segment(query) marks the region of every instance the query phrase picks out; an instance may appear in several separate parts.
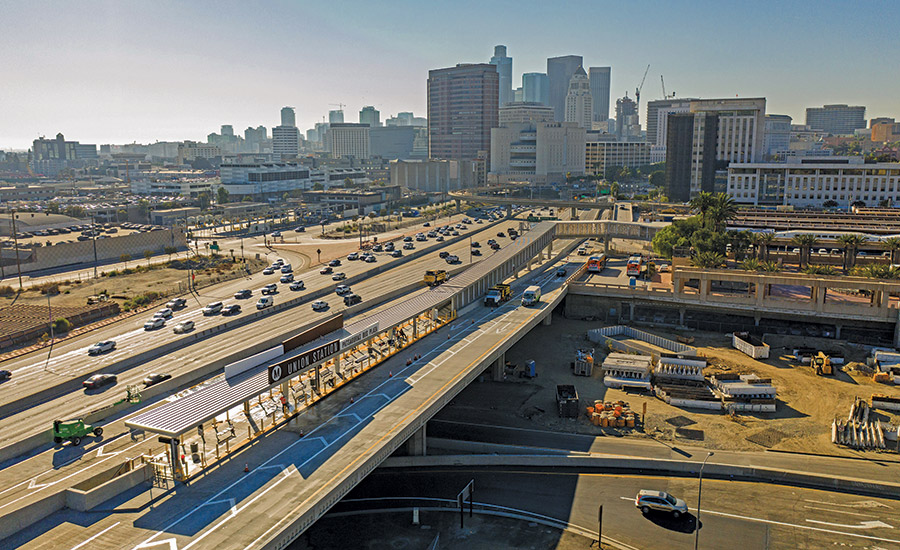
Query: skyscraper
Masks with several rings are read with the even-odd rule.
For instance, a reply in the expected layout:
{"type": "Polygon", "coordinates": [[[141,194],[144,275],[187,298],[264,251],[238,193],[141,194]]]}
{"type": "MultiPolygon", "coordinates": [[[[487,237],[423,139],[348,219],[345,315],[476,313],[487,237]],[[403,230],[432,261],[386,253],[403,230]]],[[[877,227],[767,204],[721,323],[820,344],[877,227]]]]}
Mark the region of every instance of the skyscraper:
{"type": "Polygon", "coordinates": [[[565,103],[570,81],[576,70],[584,64],[581,56],[571,55],[558,57],[548,58],[547,63],[547,72],[549,84],[549,104],[554,110],[555,116],[557,121],[564,121],[565,115],[565,103]]]}
{"type": "Polygon", "coordinates": [[[764,145],[765,155],[770,158],[775,156],[780,152],[787,151],[790,147],[790,139],[792,123],[792,118],[788,115],[767,114],[765,117],[765,130],[764,145]]]}
{"type": "Polygon", "coordinates": [[[295,116],[295,112],[293,107],[286,106],[281,109],[281,126],[294,127],[296,126],[295,116]]]}
{"type": "Polygon", "coordinates": [[[611,67],[589,67],[589,73],[590,87],[593,104],[592,121],[602,122],[608,120],[609,116],[610,87],[611,71],[611,67]]]}
{"type": "Polygon", "coordinates": [[[523,80],[523,102],[538,102],[549,106],[549,82],[548,75],[544,73],[525,73],[522,78],[523,80]]]}
{"type": "Polygon", "coordinates": [[[496,45],[494,51],[494,55],[490,60],[490,64],[496,66],[499,77],[499,101],[498,106],[502,106],[514,100],[512,94],[512,58],[507,56],[507,48],[503,45],[496,45]]]}
{"type": "Polygon", "coordinates": [[[582,67],[579,67],[571,78],[566,98],[566,103],[565,122],[575,122],[580,128],[590,129],[593,114],[591,89],[589,80],[587,75],[582,67]]]}
{"type": "Polygon", "coordinates": [[[330,110],[328,114],[329,124],[344,123],[344,114],[342,109],[337,110],[330,110]]]}
{"type": "Polygon", "coordinates": [[[427,86],[429,157],[437,159],[466,160],[477,159],[480,151],[490,151],[491,128],[498,126],[499,76],[496,66],[489,64],[460,64],[455,67],[430,70],[427,86]]]}
{"type": "Polygon", "coordinates": [[[368,159],[370,155],[370,137],[369,133],[370,127],[366,124],[342,123],[332,123],[327,135],[328,143],[328,149],[334,158],[341,158],[350,157],[358,159],[368,159]]]}
{"type": "Polygon", "coordinates": [[[866,129],[865,114],[865,106],[849,106],[845,104],[834,104],[815,108],[806,108],[806,125],[812,129],[838,135],[846,135],[853,134],[856,129],[866,129]]]}
{"type": "Polygon", "coordinates": [[[300,137],[299,130],[294,126],[278,126],[273,128],[272,132],[273,144],[273,154],[277,160],[296,158],[299,154],[299,149],[300,137]]]}
{"type": "Polygon", "coordinates": [[[666,146],[666,174],[669,199],[676,201],[686,201],[702,191],[717,192],[726,190],[728,165],[733,162],[738,163],[756,162],[763,156],[766,98],[733,98],[727,99],[691,100],[689,113],[673,113],[668,116],[666,146]]]}
{"type": "Polygon", "coordinates": [[[628,97],[626,92],[626,96],[617,100],[616,105],[616,135],[619,140],[633,140],[639,138],[641,133],[637,108],[635,101],[628,97]]]}
{"type": "Polygon", "coordinates": [[[233,125],[221,125],[220,132],[221,135],[224,136],[234,137],[235,133],[234,135],[233,125]]]}
{"type": "Polygon", "coordinates": [[[381,126],[380,117],[380,112],[372,106],[364,106],[362,110],[359,113],[359,123],[363,124],[367,124],[372,128],[376,128],[381,126]]]}

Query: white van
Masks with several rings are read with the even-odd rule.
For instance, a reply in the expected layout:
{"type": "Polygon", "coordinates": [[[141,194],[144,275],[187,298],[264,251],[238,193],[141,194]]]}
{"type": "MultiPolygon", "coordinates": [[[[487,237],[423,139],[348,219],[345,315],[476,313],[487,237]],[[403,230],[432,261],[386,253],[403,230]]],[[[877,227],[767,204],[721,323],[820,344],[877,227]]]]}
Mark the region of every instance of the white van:
{"type": "Polygon", "coordinates": [[[538,286],[528,286],[522,296],[522,305],[527,307],[535,304],[539,302],[541,297],[541,288],[538,286]]]}
{"type": "Polygon", "coordinates": [[[255,307],[259,310],[272,306],[274,303],[274,298],[271,296],[262,296],[258,301],[255,307]]]}

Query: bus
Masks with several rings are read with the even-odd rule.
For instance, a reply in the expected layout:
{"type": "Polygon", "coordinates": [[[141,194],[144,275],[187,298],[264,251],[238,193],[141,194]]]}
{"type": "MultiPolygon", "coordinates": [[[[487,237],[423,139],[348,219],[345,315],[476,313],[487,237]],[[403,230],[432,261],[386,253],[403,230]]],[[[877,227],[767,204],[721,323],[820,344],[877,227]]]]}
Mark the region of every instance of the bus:
{"type": "Polygon", "coordinates": [[[628,258],[626,266],[626,275],[630,277],[638,277],[641,275],[644,268],[643,259],[642,255],[635,255],[628,258]]]}
{"type": "Polygon", "coordinates": [[[593,256],[589,258],[587,265],[587,272],[597,273],[601,272],[606,266],[607,258],[606,254],[602,254],[598,256],[593,256]]]}

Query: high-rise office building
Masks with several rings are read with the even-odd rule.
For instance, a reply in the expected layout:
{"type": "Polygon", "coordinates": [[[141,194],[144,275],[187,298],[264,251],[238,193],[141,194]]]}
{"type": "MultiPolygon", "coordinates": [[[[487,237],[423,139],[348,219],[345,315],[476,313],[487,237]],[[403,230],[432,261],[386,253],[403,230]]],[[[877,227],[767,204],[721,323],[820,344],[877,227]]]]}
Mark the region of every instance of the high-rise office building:
{"type": "Polygon", "coordinates": [[[295,113],[294,108],[289,106],[281,108],[281,126],[290,127],[296,127],[295,113]]]}
{"type": "Polygon", "coordinates": [[[544,73],[525,73],[522,78],[523,84],[523,102],[538,102],[549,106],[549,82],[548,75],[544,73]]]}
{"type": "Polygon", "coordinates": [[[255,153],[261,152],[263,142],[268,139],[267,130],[264,126],[258,126],[257,128],[249,127],[245,129],[244,133],[245,145],[248,152],[255,153]]]}
{"type": "Polygon", "coordinates": [[[564,183],[567,174],[582,175],[585,170],[585,148],[586,130],[574,123],[566,122],[551,122],[537,122],[512,123],[491,130],[491,155],[490,172],[499,181],[527,181],[540,184],[551,183],[564,183]]]}
{"type": "Polygon", "coordinates": [[[368,124],[370,128],[376,128],[381,126],[380,117],[380,112],[373,106],[364,106],[359,113],[359,124],[368,124]]]}
{"type": "Polygon", "coordinates": [[[512,101],[515,102],[523,102],[524,100],[524,92],[523,87],[519,87],[514,89],[513,92],[513,97],[512,101]]]}
{"type": "Polygon", "coordinates": [[[616,105],[616,135],[619,140],[635,140],[640,138],[641,130],[637,108],[635,101],[628,97],[626,92],[626,96],[617,100],[616,105]]]}
{"type": "Polygon", "coordinates": [[[588,72],[589,74],[590,86],[593,104],[593,121],[602,122],[608,120],[609,116],[610,91],[611,71],[611,67],[590,67],[588,72]]]}
{"type": "Polygon", "coordinates": [[[372,156],[376,156],[386,159],[408,159],[413,157],[413,152],[417,128],[410,126],[384,126],[386,127],[369,128],[370,144],[370,152],[372,156]]]}
{"type": "Polygon", "coordinates": [[[337,110],[330,110],[328,114],[329,124],[344,123],[344,114],[342,109],[337,110]]]}
{"type": "Polygon", "coordinates": [[[549,58],[547,60],[547,70],[549,89],[548,103],[554,110],[555,117],[557,121],[564,121],[565,117],[565,102],[570,81],[575,72],[578,68],[583,66],[583,60],[581,56],[572,55],[549,58]]]}
{"type": "Polygon", "coordinates": [[[220,130],[221,135],[224,136],[234,137],[235,136],[233,128],[233,125],[221,125],[220,130]]]}
{"type": "Polygon", "coordinates": [[[346,158],[351,157],[357,159],[368,159],[370,155],[370,137],[369,132],[370,128],[368,124],[340,123],[332,123],[327,134],[328,144],[328,148],[333,158],[346,158]]]}
{"type": "Polygon", "coordinates": [[[299,131],[295,126],[278,126],[273,128],[272,133],[273,145],[273,153],[276,160],[290,159],[295,158],[299,155],[300,136],[299,131]]]}
{"type": "Polygon", "coordinates": [[[512,88],[512,58],[507,56],[507,48],[503,45],[497,45],[494,49],[494,55],[490,60],[490,64],[496,66],[499,77],[499,101],[498,106],[502,106],[514,100],[512,88]]]}
{"type": "Polygon", "coordinates": [[[571,78],[566,98],[566,103],[565,122],[575,122],[579,127],[590,129],[593,116],[592,97],[589,79],[583,68],[579,67],[571,78]]]}
{"type": "Polygon", "coordinates": [[[690,112],[690,104],[693,98],[681,98],[679,99],[671,99],[651,100],[646,102],[646,115],[644,125],[646,129],[647,140],[651,146],[665,146],[667,131],[666,117],[672,113],[685,113],[690,112]]]}
{"type": "Polygon", "coordinates": [[[765,128],[764,145],[765,155],[770,158],[777,156],[779,152],[790,150],[792,118],[788,115],[767,114],[765,117],[765,128]]]}
{"type": "Polygon", "coordinates": [[[499,75],[495,66],[488,64],[460,64],[454,67],[430,70],[427,87],[429,154],[431,158],[462,160],[476,160],[481,152],[490,150],[491,128],[498,126],[499,75]]]}
{"type": "Polygon", "coordinates": [[[714,192],[724,192],[727,184],[727,169],[729,164],[755,162],[764,155],[765,98],[691,100],[690,113],[669,114],[666,143],[666,174],[669,199],[676,201],[689,200],[701,191],[714,192]]]}
{"type": "Polygon", "coordinates": [[[856,129],[866,129],[865,112],[866,108],[862,106],[849,106],[845,104],[834,104],[820,107],[806,109],[806,125],[813,129],[836,135],[852,135],[856,129]]]}

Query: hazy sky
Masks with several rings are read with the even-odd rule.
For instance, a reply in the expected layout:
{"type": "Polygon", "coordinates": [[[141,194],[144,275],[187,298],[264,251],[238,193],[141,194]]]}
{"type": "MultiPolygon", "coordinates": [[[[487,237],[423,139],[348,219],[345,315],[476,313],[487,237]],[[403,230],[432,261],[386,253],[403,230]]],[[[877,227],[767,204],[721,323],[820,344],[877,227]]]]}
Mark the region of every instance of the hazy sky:
{"type": "Polygon", "coordinates": [[[547,56],[582,54],[586,66],[612,66],[612,99],[633,93],[648,62],[651,66],[642,95],[644,101],[661,97],[660,74],[665,76],[667,90],[683,97],[766,96],[768,113],[790,114],[803,124],[805,107],[834,102],[867,105],[866,116],[900,116],[900,11],[899,1],[731,1],[727,0],[631,1],[403,1],[257,2],[80,1],[0,0],[0,149],[26,149],[36,137],[63,132],[68,139],[97,144],[199,139],[229,123],[240,135],[248,125],[276,126],[282,105],[295,106],[301,131],[310,127],[338,103],[345,103],[345,120],[355,122],[362,105],[375,104],[384,119],[403,110],[425,116],[427,70],[462,62],[488,62],[495,44],[506,44],[513,59],[514,87],[520,86],[522,72],[545,72],[547,56]]]}

